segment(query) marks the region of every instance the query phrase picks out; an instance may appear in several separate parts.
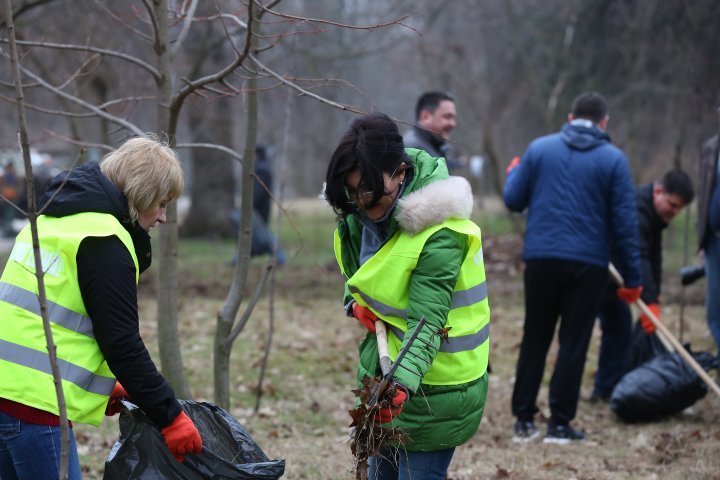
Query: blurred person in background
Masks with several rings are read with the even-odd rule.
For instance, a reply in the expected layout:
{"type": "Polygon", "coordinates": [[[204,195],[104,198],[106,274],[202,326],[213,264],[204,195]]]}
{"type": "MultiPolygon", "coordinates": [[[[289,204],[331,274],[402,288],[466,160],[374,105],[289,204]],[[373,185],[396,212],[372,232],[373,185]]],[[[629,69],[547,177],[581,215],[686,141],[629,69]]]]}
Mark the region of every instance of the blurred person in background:
{"type": "Polygon", "coordinates": [[[4,198],[2,201],[2,228],[4,237],[13,237],[16,232],[13,227],[13,221],[16,217],[17,211],[13,204],[17,204],[20,199],[21,185],[21,181],[18,177],[14,164],[12,160],[7,160],[4,166],[4,170],[0,182],[0,191],[4,198]]]}
{"type": "MultiPolygon", "coordinates": [[[[706,315],[708,326],[720,354],[720,163],[718,159],[720,151],[717,133],[704,144],[699,161],[698,179],[697,224],[697,233],[698,247],[703,256],[706,276],[706,315]]],[[[717,105],[717,110],[720,120],[720,99],[717,105]]]]}
{"type": "Polygon", "coordinates": [[[335,239],[336,258],[345,277],[345,308],[348,315],[356,318],[368,331],[359,348],[358,383],[362,389],[362,378],[380,375],[375,322],[381,320],[387,324],[390,355],[394,361],[422,318],[427,321],[395,372],[388,390],[391,398],[388,406],[380,408],[373,421],[399,428],[408,438],[400,445],[387,445],[369,459],[369,479],[443,480],[457,447],[472,437],[478,429],[484,409],[488,388],[489,312],[480,230],[470,219],[473,199],[469,183],[461,177],[450,177],[444,160],[417,149],[405,149],[396,124],[381,112],[355,118],[331,155],[326,177],[326,199],[339,215],[335,239]]]}
{"type": "MultiPolygon", "coordinates": [[[[187,454],[201,452],[202,440],[192,421],[182,410],[172,390],[155,366],[140,336],[137,297],[138,276],[151,264],[150,228],[165,222],[166,205],[180,196],[184,185],[183,174],[176,153],[166,145],[150,138],[131,138],[100,163],[90,162],[59,175],[51,181],[41,204],[56,195],[37,221],[43,265],[49,319],[61,369],[62,385],[69,420],[98,426],[105,415],[118,414],[120,398],[131,398],[160,430],[171,453],[181,462],[187,454]]],[[[18,234],[0,281],[0,458],[0,479],[58,479],[60,451],[59,411],[40,313],[30,225],[18,234]]],[[[69,479],[81,479],[77,448],[71,427],[69,479]]]]}
{"type": "Polygon", "coordinates": [[[597,93],[587,92],[576,97],[566,123],[559,132],[533,140],[520,159],[511,162],[503,194],[504,202],[511,211],[528,213],[523,256],[524,262],[525,318],[512,398],[512,412],[515,418],[513,442],[528,442],[540,436],[533,419],[538,410],[537,397],[543,377],[547,354],[559,320],[559,348],[549,388],[550,417],[544,442],[562,444],[584,440],[585,434],[569,425],[576,413],[585,362],[592,331],[606,287],[611,244],[618,248],[618,266],[627,287],[617,290],[618,295],[627,303],[635,302],[641,293],[636,204],[628,162],[622,151],[611,144],[606,130],[609,119],[607,100],[597,93]]]}
{"type": "MultiPolygon", "coordinates": [[[[635,190],[638,218],[638,232],[640,261],[643,288],[641,298],[658,319],[660,319],[660,296],[662,277],[662,233],[672,219],[693,200],[694,192],[692,181],[686,173],[680,170],[670,170],[658,181],[639,186],[635,190]]],[[[602,332],[597,371],[594,380],[594,388],[590,401],[609,401],[615,387],[625,373],[630,369],[632,348],[632,315],[629,305],[616,296],[617,286],[611,278],[599,313],[599,319],[602,332]]],[[[655,326],[646,315],[641,314],[638,322],[647,335],[652,335],[655,331],[655,326]]]]}

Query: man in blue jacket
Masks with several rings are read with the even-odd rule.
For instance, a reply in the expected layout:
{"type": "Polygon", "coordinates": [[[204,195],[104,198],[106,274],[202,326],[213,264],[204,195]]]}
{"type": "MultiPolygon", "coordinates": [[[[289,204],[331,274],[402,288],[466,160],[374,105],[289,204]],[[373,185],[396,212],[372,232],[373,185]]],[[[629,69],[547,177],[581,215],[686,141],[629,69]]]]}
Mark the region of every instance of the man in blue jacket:
{"type": "Polygon", "coordinates": [[[568,120],[560,132],[533,140],[519,162],[511,164],[503,193],[506,206],[517,213],[528,210],[523,259],[526,264],[524,276],[526,314],[512,400],[512,411],[516,419],[513,441],[528,442],[540,435],[534,423],[534,415],[539,411],[536,402],[544,371],[545,360],[559,319],[559,348],[550,386],[549,401],[551,415],[544,442],[564,444],[585,439],[583,433],[569,426],[576,413],[586,355],[594,322],[599,310],[607,282],[610,245],[615,244],[618,250],[618,267],[625,280],[626,288],[618,289],[618,295],[629,304],[638,299],[642,289],[638,248],[637,216],[634,191],[627,159],[621,150],[611,144],[606,129],[609,117],[606,99],[596,93],[583,93],[574,100],[568,120]]]}

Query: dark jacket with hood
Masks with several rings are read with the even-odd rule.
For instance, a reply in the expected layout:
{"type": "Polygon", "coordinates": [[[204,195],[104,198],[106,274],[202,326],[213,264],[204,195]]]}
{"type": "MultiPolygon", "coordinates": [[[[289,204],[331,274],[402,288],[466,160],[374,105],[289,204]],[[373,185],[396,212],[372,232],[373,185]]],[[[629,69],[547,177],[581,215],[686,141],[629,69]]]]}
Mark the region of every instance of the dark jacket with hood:
{"type": "MultiPolygon", "coordinates": [[[[181,412],[180,407],[172,390],[155,366],[140,336],[134,263],[129,253],[118,237],[88,237],[81,242],[77,255],[78,280],[84,303],[92,323],[94,336],[111,370],[131,398],[159,428],[165,427],[181,412]]],[[[63,172],[52,180],[39,204],[39,209],[50,201],[43,214],[56,217],[62,217],[83,212],[107,213],[115,216],[131,235],[141,273],[149,267],[151,262],[151,247],[149,234],[137,223],[130,222],[128,201],[115,185],[101,173],[98,162],[90,162],[68,172],[63,172]]]]}
{"type": "Polygon", "coordinates": [[[518,167],[511,171],[506,182],[503,195],[506,206],[512,211],[521,212],[528,208],[528,215],[523,260],[552,259],[576,261],[607,268],[610,256],[610,246],[613,241],[618,247],[618,268],[629,288],[641,285],[638,246],[637,215],[634,191],[627,159],[621,150],[611,144],[609,135],[588,120],[576,120],[563,126],[560,132],[539,138],[532,142],[524,154],[518,167]]]}
{"type": "MultiPolygon", "coordinates": [[[[635,191],[638,215],[639,247],[643,289],[641,297],[646,304],[659,303],[659,299],[662,276],[662,232],[668,225],[658,214],[654,206],[653,197],[653,183],[637,186],[635,191]]],[[[612,258],[614,264],[618,263],[616,250],[614,248],[612,258]]],[[[608,287],[614,291],[617,287],[611,279],[608,287]]]]}

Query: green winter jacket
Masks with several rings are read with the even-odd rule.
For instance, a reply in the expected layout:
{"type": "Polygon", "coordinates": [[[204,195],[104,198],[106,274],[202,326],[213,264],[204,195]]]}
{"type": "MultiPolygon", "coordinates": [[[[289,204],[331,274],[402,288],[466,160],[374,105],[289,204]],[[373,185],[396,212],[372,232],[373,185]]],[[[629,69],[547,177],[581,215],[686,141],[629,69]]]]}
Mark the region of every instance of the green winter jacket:
{"type": "MultiPolygon", "coordinates": [[[[408,387],[412,393],[411,398],[404,406],[401,415],[393,421],[392,426],[402,429],[410,439],[403,445],[409,451],[432,451],[457,446],[471,438],[477,430],[483,413],[487,392],[486,360],[483,365],[478,365],[478,378],[469,382],[455,385],[428,385],[419,377],[400,367],[395,374],[395,380],[408,387]]],[[[393,212],[388,238],[392,237],[398,229],[418,231],[443,222],[449,218],[469,218],[473,202],[471,191],[465,180],[459,177],[450,177],[444,160],[431,157],[422,150],[405,149],[413,164],[414,172],[400,202],[393,212]],[[436,181],[432,197],[418,190],[436,181]],[[397,221],[402,210],[402,222],[397,221]]],[[[411,279],[412,298],[407,310],[409,330],[423,315],[431,326],[422,330],[421,337],[425,341],[439,343],[439,339],[431,333],[444,326],[450,307],[455,283],[468,250],[467,236],[443,227],[432,235],[425,244],[411,279]]],[[[362,224],[353,216],[338,220],[338,231],[341,268],[349,278],[359,267],[362,224]]],[[[368,334],[359,345],[360,362],[358,372],[358,383],[365,375],[372,376],[379,374],[377,343],[373,334],[368,334]]],[[[346,287],[345,304],[352,299],[346,287]]]]}

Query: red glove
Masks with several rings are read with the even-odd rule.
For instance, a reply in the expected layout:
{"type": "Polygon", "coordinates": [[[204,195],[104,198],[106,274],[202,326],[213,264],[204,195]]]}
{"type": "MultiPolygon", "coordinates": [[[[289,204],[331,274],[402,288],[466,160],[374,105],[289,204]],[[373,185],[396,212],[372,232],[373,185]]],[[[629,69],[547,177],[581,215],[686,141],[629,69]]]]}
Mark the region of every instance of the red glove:
{"type": "Polygon", "coordinates": [[[105,412],[105,416],[113,416],[117,414],[121,411],[121,407],[120,400],[125,398],[129,398],[129,396],[124,388],[118,381],[116,383],[111,393],[105,412]]]}
{"type": "Polygon", "coordinates": [[[513,158],[509,164],[506,169],[506,174],[508,174],[518,166],[519,166],[521,160],[519,156],[517,156],[513,158]]]}
{"type": "MultiPolygon", "coordinates": [[[[639,319],[642,326],[648,336],[652,334],[656,331],[656,327],[654,323],[645,314],[641,314],[639,319]]],[[[653,313],[656,319],[660,320],[660,305],[657,303],[647,304],[648,309],[653,313]]]]}
{"type": "Polygon", "coordinates": [[[202,440],[197,429],[190,418],[182,411],[179,415],[167,426],[161,430],[163,436],[166,444],[176,460],[180,462],[184,461],[186,454],[198,454],[202,449],[202,440]]]}
{"type": "Polygon", "coordinates": [[[391,406],[387,408],[380,408],[375,415],[375,421],[382,423],[387,423],[391,421],[401,413],[403,403],[407,400],[407,394],[405,389],[396,384],[395,385],[395,394],[391,402],[391,406]]]}
{"type": "Polygon", "coordinates": [[[370,310],[366,307],[361,306],[355,302],[352,307],[354,317],[360,321],[371,333],[376,333],[375,322],[380,319],[370,310]]]}
{"type": "Polygon", "coordinates": [[[632,304],[638,300],[643,290],[642,286],[631,288],[622,287],[617,289],[617,296],[622,300],[628,304],[632,304]]]}

